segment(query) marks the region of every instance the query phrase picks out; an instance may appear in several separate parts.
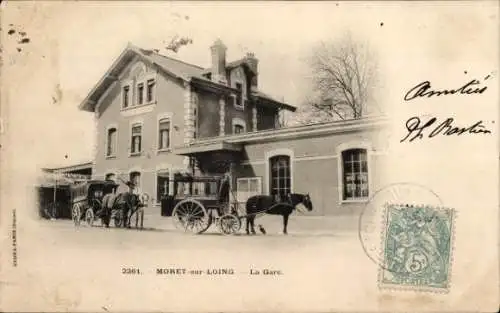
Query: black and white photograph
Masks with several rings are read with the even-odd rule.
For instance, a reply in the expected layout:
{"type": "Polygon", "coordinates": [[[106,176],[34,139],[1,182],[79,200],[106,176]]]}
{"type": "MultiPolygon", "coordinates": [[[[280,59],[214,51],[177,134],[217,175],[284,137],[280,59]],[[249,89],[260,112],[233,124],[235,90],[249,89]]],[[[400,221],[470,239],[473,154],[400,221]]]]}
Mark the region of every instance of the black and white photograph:
{"type": "Polygon", "coordinates": [[[0,5],[1,22],[0,191],[2,232],[0,310],[15,312],[249,312],[406,311],[497,311],[499,302],[498,239],[499,189],[498,2],[492,1],[380,1],[268,2],[252,1],[3,1],[0,5]]]}

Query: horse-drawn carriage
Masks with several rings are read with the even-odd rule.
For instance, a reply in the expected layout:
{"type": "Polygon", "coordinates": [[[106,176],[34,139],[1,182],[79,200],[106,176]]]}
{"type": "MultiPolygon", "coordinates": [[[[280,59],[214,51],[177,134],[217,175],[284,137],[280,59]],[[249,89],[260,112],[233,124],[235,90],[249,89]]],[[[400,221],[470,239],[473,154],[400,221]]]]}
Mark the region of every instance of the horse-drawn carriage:
{"type": "Polygon", "coordinates": [[[141,204],[138,196],[128,196],[125,205],[119,205],[115,199],[123,194],[114,195],[119,185],[112,181],[104,180],[91,180],[72,186],[70,189],[72,204],[72,218],[75,225],[79,226],[82,220],[86,222],[88,226],[93,226],[94,222],[99,218],[104,226],[109,227],[111,220],[114,222],[114,226],[119,227],[129,225],[131,216],[135,213],[136,219],[136,227],[139,220],[142,227],[142,222],[143,214],[140,209],[143,205],[141,204]]]}
{"type": "Polygon", "coordinates": [[[241,229],[242,219],[246,219],[246,232],[249,233],[249,225],[251,228],[251,232],[255,234],[254,221],[257,215],[267,214],[282,215],[284,225],[283,232],[287,233],[288,217],[296,208],[300,204],[304,205],[308,211],[312,211],[312,203],[309,195],[295,194],[289,194],[283,199],[278,199],[274,196],[258,195],[248,198],[244,208],[240,208],[238,202],[231,203],[230,177],[226,175],[221,177],[217,176],[201,177],[185,177],[174,181],[174,194],[172,218],[175,227],[184,231],[200,234],[204,232],[214,223],[223,234],[235,234],[241,229]]]}
{"type": "Polygon", "coordinates": [[[176,228],[181,229],[187,232],[198,233],[203,233],[214,223],[219,227],[222,233],[227,234],[232,234],[238,232],[241,227],[241,220],[238,214],[237,204],[231,205],[229,201],[230,186],[228,177],[220,177],[216,176],[204,177],[194,177],[188,176],[174,181],[174,190],[175,195],[172,204],[174,207],[172,213],[172,219],[176,228]]]}

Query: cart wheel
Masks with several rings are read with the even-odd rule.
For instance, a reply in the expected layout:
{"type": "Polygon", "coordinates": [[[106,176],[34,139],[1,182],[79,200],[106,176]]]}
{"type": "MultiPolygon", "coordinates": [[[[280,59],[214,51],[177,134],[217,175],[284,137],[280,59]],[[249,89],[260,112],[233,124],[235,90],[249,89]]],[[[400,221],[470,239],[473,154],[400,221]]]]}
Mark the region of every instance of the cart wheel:
{"type": "Polygon", "coordinates": [[[222,233],[228,235],[237,233],[241,228],[241,221],[236,215],[230,214],[225,214],[220,218],[219,225],[220,228],[222,233]]]}
{"type": "Polygon", "coordinates": [[[123,213],[122,210],[116,210],[115,210],[113,215],[112,213],[112,217],[114,224],[114,226],[118,228],[122,227],[122,225],[124,221],[123,217],[123,213]]]}
{"type": "Polygon", "coordinates": [[[94,213],[92,208],[88,208],[85,213],[85,220],[88,226],[93,226],[94,218],[94,213]]]}
{"type": "Polygon", "coordinates": [[[81,212],[80,205],[78,204],[74,204],[72,210],[72,218],[75,226],[80,226],[81,218],[81,212]]]}
{"type": "Polygon", "coordinates": [[[209,216],[203,204],[196,200],[192,199],[185,199],[178,203],[174,208],[172,215],[172,219],[174,224],[176,228],[183,230],[186,232],[190,232],[199,234],[205,232],[210,226],[212,222],[211,216],[209,216]]]}

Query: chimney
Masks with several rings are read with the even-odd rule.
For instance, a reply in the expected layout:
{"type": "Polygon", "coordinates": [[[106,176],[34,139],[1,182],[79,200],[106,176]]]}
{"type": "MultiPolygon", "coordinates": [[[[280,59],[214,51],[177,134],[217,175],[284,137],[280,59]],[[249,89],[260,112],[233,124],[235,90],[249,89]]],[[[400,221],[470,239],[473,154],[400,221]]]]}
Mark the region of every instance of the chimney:
{"type": "Polygon", "coordinates": [[[256,89],[257,89],[258,83],[258,59],[256,58],[255,57],[254,53],[248,52],[250,53],[247,53],[245,58],[248,65],[253,73],[253,75],[251,79],[251,88],[256,89]]]}
{"type": "Polygon", "coordinates": [[[211,47],[212,67],[212,74],[211,72],[212,81],[225,84],[227,83],[226,70],[226,52],[227,48],[220,39],[217,39],[211,47]]]}

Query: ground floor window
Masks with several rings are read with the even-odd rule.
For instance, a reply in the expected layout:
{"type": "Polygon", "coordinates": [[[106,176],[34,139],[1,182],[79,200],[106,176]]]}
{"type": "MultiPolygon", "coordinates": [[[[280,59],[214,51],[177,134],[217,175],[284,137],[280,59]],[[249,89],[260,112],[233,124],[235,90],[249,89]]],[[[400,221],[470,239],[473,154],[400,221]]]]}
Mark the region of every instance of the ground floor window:
{"type": "Polygon", "coordinates": [[[354,200],[367,198],[369,194],[368,181],[368,170],[367,153],[366,149],[350,149],[342,152],[343,178],[343,200],[354,200]]]}
{"type": "Polygon", "coordinates": [[[129,177],[130,183],[131,181],[134,185],[134,190],[135,192],[139,192],[141,183],[141,173],[137,171],[135,171],[130,173],[129,177]]]}
{"type": "Polygon", "coordinates": [[[291,181],[290,160],[290,156],[286,155],[276,155],[278,156],[271,157],[269,161],[270,163],[270,194],[276,197],[278,201],[283,201],[287,195],[291,193],[291,181]]]}
{"type": "Polygon", "coordinates": [[[169,185],[170,181],[168,172],[158,172],[156,178],[156,184],[157,188],[156,195],[156,201],[157,203],[161,203],[161,199],[168,195],[169,193],[169,185]]]}
{"type": "Polygon", "coordinates": [[[262,194],[262,184],[261,177],[245,177],[237,179],[237,202],[246,202],[251,196],[258,195],[262,194]]]}

